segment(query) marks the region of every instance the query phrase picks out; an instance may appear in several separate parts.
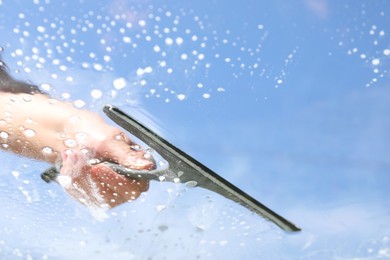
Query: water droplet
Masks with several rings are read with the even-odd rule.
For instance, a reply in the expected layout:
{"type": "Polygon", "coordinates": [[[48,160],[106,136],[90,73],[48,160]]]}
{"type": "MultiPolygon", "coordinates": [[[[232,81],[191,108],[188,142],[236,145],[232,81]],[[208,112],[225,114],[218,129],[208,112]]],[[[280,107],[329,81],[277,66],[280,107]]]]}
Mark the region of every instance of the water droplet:
{"type": "Polygon", "coordinates": [[[124,38],[123,36],[123,41],[126,43],[131,43],[131,38],[127,36],[125,36],[124,38]]]}
{"type": "Polygon", "coordinates": [[[91,95],[94,99],[98,99],[102,97],[102,91],[98,90],[99,89],[95,89],[91,91],[91,95]]]}
{"type": "Polygon", "coordinates": [[[23,55],[23,51],[21,49],[17,49],[16,51],[15,49],[15,54],[19,56],[22,56],[23,55]]]}
{"type": "Polygon", "coordinates": [[[133,150],[138,151],[142,148],[138,145],[136,143],[135,145],[132,145],[129,147],[133,150]]]}
{"type": "Polygon", "coordinates": [[[380,64],[380,60],[376,58],[377,59],[373,59],[372,61],[372,65],[376,66],[380,64]]]}
{"type": "Polygon", "coordinates": [[[35,136],[35,134],[36,134],[34,130],[30,129],[26,129],[25,131],[24,129],[24,133],[23,131],[24,135],[28,138],[32,138],[31,137],[35,136]]]}
{"type": "Polygon", "coordinates": [[[86,143],[88,135],[86,133],[82,132],[76,134],[76,139],[78,143],[82,143],[82,144],[86,143]]]}
{"type": "Polygon", "coordinates": [[[144,69],[144,73],[152,73],[153,70],[152,67],[149,66],[144,69]]]}
{"type": "Polygon", "coordinates": [[[51,154],[53,151],[51,147],[45,147],[43,148],[42,149],[42,153],[47,154],[51,154]]]}
{"type": "Polygon", "coordinates": [[[71,97],[70,93],[65,92],[60,95],[65,99],[69,99],[71,97]]]}
{"type": "Polygon", "coordinates": [[[182,101],[187,97],[183,94],[179,94],[178,96],[177,94],[177,98],[181,101],[182,101]]]}
{"type": "Polygon", "coordinates": [[[20,176],[20,173],[17,171],[12,171],[11,175],[12,174],[16,179],[20,176]]]}
{"type": "Polygon", "coordinates": [[[7,132],[2,131],[1,133],[0,131],[0,137],[3,139],[7,139],[9,135],[7,132]]]}
{"type": "Polygon", "coordinates": [[[124,135],[123,133],[117,135],[113,138],[117,141],[124,141],[125,140],[124,135]]]}
{"type": "Polygon", "coordinates": [[[181,45],[183,42],[183,38],[179,37],[177,37],[176,40],[176,44],[181,45]]]}
{"type": "Polygon", "coordinates": [[[173,39],[171,38],[167,38],[166,37],[165,42],[167,45],[172,45],[173,43],[173,39]]]}
{"type": "Polygon", "coordinates": [[[100,64],[95,63],[94,65],[93,63],[93,68],[97,71],[101,71],[103,68],[104,67],[100,64]]]}
{"type": "MultiPolygon", "coordinates": [[[[88,164],[93,165],[95,165],[100,163],[102,162],[98,159],[90,159],[89,161],[88,159],[88,164]]],[[[104,184],[103,182],[102,184],[104,184]]]]}
{"type": "Polygon", "coordinates": [[[73,102],[75,107],[80,108],[84,107],[86,105],[85,101],[78,99],[80,100],[77,100],[73,102]]]}
{"type": "Polygon", "coordinates": [[[199,184],[195,181],[190,181],[186,182],[186,185],[190,187],[194,187],[198,185],[199,184]]]}
{"type": "Polygon", "coordinates": [[[37,29],[38,32],[43,33],[45,32],[45,27],[41,26],[38,26],[37,29]]]}
{"type": "Polygon", "coordinates": [[[188,55],[184,53],[182,54],[181,55],[181,59],[183,60],[187,60],[188,56],[188,55]]]}
{"type": "Polygon", "coordinates": [[[73,148],[77,146],[77,142],[73,139],[67,139],[64,141],[64,145],[69,148],[73,148]]]}
{"type": "Polygon", "coordinates": [[[126,85],[126,82],[124,78],[117,78],[119,79],[115,79],[113,82],[113,85],[115,89],[119,90],[123,89],[126,85]]]}

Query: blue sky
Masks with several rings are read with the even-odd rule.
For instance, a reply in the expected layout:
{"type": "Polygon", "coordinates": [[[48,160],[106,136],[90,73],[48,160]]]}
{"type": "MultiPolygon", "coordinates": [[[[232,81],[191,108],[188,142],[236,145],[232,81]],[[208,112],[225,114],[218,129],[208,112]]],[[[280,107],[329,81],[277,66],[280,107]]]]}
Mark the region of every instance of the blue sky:
{"type": "Polygon", "coordinates": [[[72,256],[102,258],[115,255],[118,259],[170,258],[233,259],[308,259],[363,258],[374,259],[390,256],[390,218],[388,197],[390,124],[389,35],[389,3],[385,1],[353,1],[302,0],[294,3],[287,1],[175,1],[124,1],[69,1],[59,4],[49,1],[18,1],[8,2],[0,0],[0,24],[2,55],[16,77],[33,81],[54,96],[100,113],[103,104],[110,103],[128,111],[182,149],[251,195],[303,228],[303,232],[296,235],[287,234],[245,209],[206,191],[161,183],[153,183],[150,190],[134,203],[121,206],[107,213],[91,212],[68,197],[58,186],[43,184],[38,175],[48,165],[2,152],[2,187],[5,191],[0,198],[4,211],[1,217],[0,240],[0,255],[5,257],[26,256],[66,259],[72,256]]]}

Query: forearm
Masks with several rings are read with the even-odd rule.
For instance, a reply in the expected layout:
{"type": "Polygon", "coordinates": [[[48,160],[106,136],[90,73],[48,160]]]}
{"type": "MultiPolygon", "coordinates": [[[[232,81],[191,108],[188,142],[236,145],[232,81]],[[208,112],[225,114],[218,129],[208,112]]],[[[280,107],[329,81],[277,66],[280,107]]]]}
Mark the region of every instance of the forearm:
{"type": "Polygon", "coordinates": [[[104,126],[101,119],[90,112],[74,108],[71,104],[55,100],[45,95],[39,94],[32,95],[26,94],[0,93],[0,140],[2,149],[8,150],[21,155],[53,163],[61,159],[61,153],[68,149],[80,149],[84,146],[88,148],[92,148],[88,140],[92,139],[102,141],[106,138],[105,133],[113,130],[108,126],[104,126]],[[96,130],[93,125],[85,125],[83,118],[89,117],[87,122],[96,122],[100,129],[96,130]],[[88,136],[85,132],[94,128],[94,136],[88,136]]]}

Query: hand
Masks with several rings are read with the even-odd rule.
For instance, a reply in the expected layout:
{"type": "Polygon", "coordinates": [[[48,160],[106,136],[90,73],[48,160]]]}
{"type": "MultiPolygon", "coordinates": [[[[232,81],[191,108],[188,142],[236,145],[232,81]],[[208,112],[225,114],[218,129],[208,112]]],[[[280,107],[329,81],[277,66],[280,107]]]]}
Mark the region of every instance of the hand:
{"type": "Polygon", "coordinates": [[[79,111],[78,116],[71,115],[64,124],[63,142],[67,147],[62,152],[62,167],[58,181],[71,196],[85,205],[90,206],[104,208],[111,208],[126,202],[137,199],[140,194],[148,189],[148,181],[132,179],[118,174],[108,167],[102,164],[91,165],[87,162],[91,159],[96,159],[102,161],[109,161],[117,163],[133,169],[142,170],[150,170],[155,168],[154,162],[144,150],[141,150],[139,146],[133,142],[119,129],[106,124],[100,117],[88,111],[79,111]]]}
{"type": "Polygon", "coordinates": [[[61,174],[57,178],[58,183],[62,186],[67,193],[80,202],[90,207],[107,208],[111,208],[126,202],[134,200],[139,197],[141,193],[147,190],[149,185],[148,181],[132,179],[118,174],[108,167],[102,164],[92,165],[87,164],[87,159],[86,155],[80,152],[73,152],[64,155],[63,164],[61,170],[61,174]]]}

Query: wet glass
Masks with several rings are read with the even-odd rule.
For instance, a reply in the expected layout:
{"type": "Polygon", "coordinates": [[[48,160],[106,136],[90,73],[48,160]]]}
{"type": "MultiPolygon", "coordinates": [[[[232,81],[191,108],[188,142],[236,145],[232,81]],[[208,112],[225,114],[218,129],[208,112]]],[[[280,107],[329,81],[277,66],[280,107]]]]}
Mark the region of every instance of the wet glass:
{"type": "MultiPolygon", "coordinates": [[[[1,171],[0,258],[55,259],[83,258],[152,259],[311,259],[360,258],[377,259],[390,257],[389,166],[390,119],[389,36],[388,28],[390,4],[386,1],[330,1],[324,0],[278,1],[165,1],[163,5],[158,1],[67,1],[62,3],[46,0],[20,1],[0,1],[1,55],[15,78],[33,82],[54,98],[71,102],[76,107],[90,110],[103,116],[102,107],[108,103],[119,107],[243,190],[301,227],[303,231],[294,235],[287,233],[243,207],[207,190],[168,182],[151,182],[148,190],[137,199],[108,210],[89,209],[68,196],[60,185],[44,183],[39,174],[51,165],[5,152],[0,153],[1,171]]],[[[10,134],[2,130],[0,136],[1,144],[5,146],[10,134]]],[[[24,135],[32,139],[37,133],[26,127],[24,135]]],[[[75,140],[64,138],[68,147],[73,147],[75,140]]],[[[51,147],[42,147],[42,153],[52,153],[51,147]]]]}

